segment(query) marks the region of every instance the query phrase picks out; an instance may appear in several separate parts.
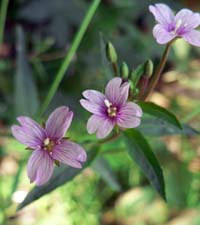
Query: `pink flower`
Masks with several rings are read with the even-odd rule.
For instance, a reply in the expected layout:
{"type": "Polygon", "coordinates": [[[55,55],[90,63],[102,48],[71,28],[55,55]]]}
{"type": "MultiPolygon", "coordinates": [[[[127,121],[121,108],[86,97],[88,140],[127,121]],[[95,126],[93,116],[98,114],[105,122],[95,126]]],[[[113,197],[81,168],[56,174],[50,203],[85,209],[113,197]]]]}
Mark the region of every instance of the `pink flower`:
{"type": "Polygon", "coordinates": [[[85,152],[83,148],[79,145],[71,141],[67,140],[63,138],[71,123],[73,116],[73,112],[69,111],[68,107],[62,106],[53,111],[49,117],[46,124],[45,128],[43,128],[33,120],[29,117],[21,116],[17,118],[21,126],[15,125],[11,127],[13,136],[20,142],[24,144],[33,150],[32,154],[29,159],[27,169],[28,175],[30,182],[34,182],[38,185],[42,185],[48,181],[52,175],[55,163],[60,162],[76,168],[81,168],[81,163],[85,162],[87,157],[85,152]]]}
{"type": "Polygon", "coordinates": [[[83,92],[83,96],[87,99],[81,99],[80,102],[83,107],[87,110],[93,114],[89,119],[87,125],[87,129],[90,134],[95,133],[98,138],[103,138],[107,136],[111,132],[115,125],[117,125],[122,128],[132,128],[136,127],[140,125],[140,118],[142,115],[142,111],[140,107],[136,104],[132,102],[127,102],[129,91],[129,83],[127,82],[122,83],[122,78],[114,78],[106,85],[105,95],[97,91],[93,90],[87,90],[83,92]]]}
{"type": "Polygon", "coordinates": [[[153,34],[159,44],[165,44],[169,42],[173,39],[177,37],[181,37],[187,42],[195,46],[196,46],[200,47],[200,32],[195,30],[194,29],[198,27],[200,24],[200,14],[198,13],[193,13],[191,10],[187,9],[183,9],[178,12],[174,17],[174,15],[172,11],[167,5],[163,4],[155,4],[155,6],[150,5],[149,8],[150,11],[154,16],[156,20],[159,24],[156,25],[153,30],[153,34]]]}

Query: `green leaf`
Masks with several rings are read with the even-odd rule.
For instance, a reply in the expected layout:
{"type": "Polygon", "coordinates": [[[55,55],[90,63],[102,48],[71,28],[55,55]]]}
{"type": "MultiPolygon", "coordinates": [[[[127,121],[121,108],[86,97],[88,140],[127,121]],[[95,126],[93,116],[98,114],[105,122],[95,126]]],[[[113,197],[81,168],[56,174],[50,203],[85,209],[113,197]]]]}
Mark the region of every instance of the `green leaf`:
{"type": "Polygon", "coordinates": [[[25,115],[32,116],[37,110],[39,105],[37,92],[36,87],[34,82],[31,68],[28,62],[26,53],[25,40],[24,33],[21,27],[19,25],[16,30],[17,40],[17,68],[15,80],[15,112],[17,116],[22,114],[25,115]]]}
{"type": "Polygon", "coordinates": [[[135,87],[136,87],[139,80],[142,75],[144,75],[145,71],[145,65],[144,63],[139,65],[138,65],[135,70],[134,69],[131,73],[131,79],[135,87]]]}
{"type": "Polygon", "coordinates": [[[171,206],[184,209],[187,204],[188,204],[189,194],[191,189],[193,177],[192,178],[192,173],[188,170],[188,166],[187,163],[178,160],[171,156],[170,163],[167,164],[167,169],[165,172],[166,178],[165,176],[166,186],[166,190],[168,201],[169,206],[171,206]]]}
{"type": "Polygon", "coordinates": [[[140,132],[134,129],[129,129],[124,132],[124,135],[125,139],[128,149],[128,151],[132,159],[134,159],[150,182],[151,184],[166,201],[164,180],[162,170],[159,164],[159,163],[151,149],[151,148],[146,140],[140,132]]]}
{"type": "Polygon", "coordinates": [[[163,120],[150,115],[144,114],[143,115],[140,126],[136,129],[139,130],[143,135],[154,136],[158,136],[173,135],[177,134],[191,136],[199,135],[199,132],[193,128],[186,124],[182,124],[182,129],[178,128],[175,126],[171,124],[170,124],[163,120]]]}
{"type": "Polygon", "coordinates": [[[19,203],[18,210],[19,210],[36,200],[52,191],[58,187],[62,185],[71,180],[77,175],[84,169],[90,165],[93,160],[94,160],[98,153],[98,148],[94,149],[91,149],[89,153],[88,152],[87,161],[84,165],[82,169],[78,169],[62,165],[58,167],[57,168],[54,173],[51,179],[45,184],[41,186],[37,186],[32,189],[27,195],[23,202],[20,205],[19,203]]]}
{"type": "Polygon", "coordinates": [[[119,192],[121,190],[121,186],[117,179],[115,174],[110,165],[106,159],[102,157],[98,157],[94,162],[92,166],[92,167],[109,186],[115,191],[119,192]]]}
{"type": "Polygon", "coordinates": [[[177,119],[175,115],[164,108],[155,104],[151,102],[140,102],[139,104],[144,112],[151,115],[164,121],[175,126],[176,127],[180,129],[182,129],[182,127],[180,123],[177,119]]]}

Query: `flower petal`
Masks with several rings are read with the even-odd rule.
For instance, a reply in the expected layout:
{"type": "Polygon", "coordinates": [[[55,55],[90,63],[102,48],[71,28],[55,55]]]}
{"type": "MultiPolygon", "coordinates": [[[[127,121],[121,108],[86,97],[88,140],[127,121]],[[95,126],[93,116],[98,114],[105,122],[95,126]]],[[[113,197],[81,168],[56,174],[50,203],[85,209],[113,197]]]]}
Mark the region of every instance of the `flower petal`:
{"type": "Polygon", "coordinates": [[[115,123],[111,119],[104,117],[96,115],[92,115],[89,119],[87,123],[87,127],[88,133],[90,133],[91,134],[96,132],[97,139],[98,138],[103,138],[107,136],[112,130],[114,126],[115,123]]]}
{"type": "Polygon", "coordinates": [[[46,137],[46,133],[45,129],[40,126],[40,125],[30,118],[25,116],[19,116],[21,117],[17,117],[18,122],[20,123],[22,127],[26,128],[26,129],[29,134],[30,135],[36,139],[38,139],[38,141],[43,141],[46,137]]]}
{"type": "Polygon", "coordinates": [[[171,24],[174,23],[174,15],[172,11],[167,5],[163,4],[155,4],[155,6],[151,5],[149,7],[150,12],[153,14],[157,22],[159,23],[166,28],[171,24]]]}
{"type": "Polygon", "coordinates": [[[104,103],[105,97],[103,94],[95,90],[87,90],[82,93],[85,98],[91,102],[98,104],[100,104],[104,103]]]}
{"type": "Polygon", "coordinates": [[[128,102],[125,106],[122,107],[118,113],[117,118],[117,123],[120,127],[127,128],[132,128],[136,127],[140,125],[140,117],[141,117],[143,113],[142,110],[139,105],[136,104],[132,102],[128,102]]]}
{"type": "Polygon", "coordinates": [[[52,138],[54,140],[58,140],[62,138],[65,134],[71,124],[71,123],[73,116],[73,112],[68,110],[70,109],[69,108],[64,106],[62,106],[53,111],[49,117],[46,124],[46,128],[45,129],[48,135],[48,137],[52,138]]]}
{"type": "Polygon", "coordinates": [[[19,126],[15,125],[11,127],[12,133],[15,138],[20,142],[32,148],[37,148],[42,145],[43,140],[46,138],[46,132],[42,127],[29,117],[21,116],[22,117],[18,117],[17,119],[21,125],[22,126],[19,126]]]}
{"type": "Polygon", "coordinates": [[[20,142],[25,145],[34,149],[37,148],[39,148],[42,144],[42,142],[36,137],[32,136],[32,135],[27,128],[16,125],[13,125],[11,128],[12,133],[15,138],[20,142]]]}
{"type": "Polygon", "coordinates": [[[28,176],[30,180],[30,182],[35,182],[38,186],[42,185],[48,181],[52,175],[54,167],[54,163],[52,159],[46,151],[42,150],[34,150],[32,153],[32,154],[29,159],[27,168],[28,176]]]}
{"type": "Polygon", "coordinates": [[[56,160],[63,163],[76,168],[80,168],[82,167],[81,163],[85,162],[87,158],[87,156],[85,150],[79,145],[73,142],[66,140],[62,140],[60,144],[56,145],[52,153],[52,157],[56,160]]]}
{"type": "Polygon", "coordinates": [[[199,47],[200,47],[200,32],[195,30],[193,30],[183,35],[183,39],[192,45],[199,47]]]}
{"type": "Polygon", "coordinates": [[[81,98],[80,103],[84,108],[90,112],[98,115],[102,115],[103,113],[106,109],[106,107],[104,103],[100,104],[98,104],[94,102],[89,101],[84,99],[82,99],[81,98]]]}
{"type": "Polygon", "coordinates": [[[174,38],[176,37],[176,35],[171,33],[167,31],[159,24],[158,24],[154,27],[153,32],[153,34],[156,39],[156,41],[160,44],[165,44],[169,42],[174,38]]]}
{"type": "Polygon", "coordinates": [[[116,78],[114,78],[108,82],[105,93],[106,97],[112,104],[116,106],[123,105],[127,100],[129,92],[129,84],[130,83],[126,82],[122,84],[122,79],[118,77],[116,78]]]}
{"type": "Polygon", "coordinates": [[[176,14],[175,19],[176,22],[180,21],[182,26],[184,26],[184,30],[185,29],[189,31],[199,26],[200,24],[200,14],[198,13],[193,13],[191,10],[187,9],[183,9],[181,10],[176,14]]]}

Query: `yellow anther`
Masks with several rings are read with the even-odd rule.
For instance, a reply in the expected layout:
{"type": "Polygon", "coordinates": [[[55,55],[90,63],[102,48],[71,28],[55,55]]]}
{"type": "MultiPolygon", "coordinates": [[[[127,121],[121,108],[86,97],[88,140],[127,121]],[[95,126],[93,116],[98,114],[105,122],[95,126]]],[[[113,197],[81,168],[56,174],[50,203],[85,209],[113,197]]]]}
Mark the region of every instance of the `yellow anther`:
{"type": "Polygon", "coordinates": [[[109,116],[112,117],[116,117],[117,113],[117,108],[115,107],[109,107],[107,110],[109,116]]]}

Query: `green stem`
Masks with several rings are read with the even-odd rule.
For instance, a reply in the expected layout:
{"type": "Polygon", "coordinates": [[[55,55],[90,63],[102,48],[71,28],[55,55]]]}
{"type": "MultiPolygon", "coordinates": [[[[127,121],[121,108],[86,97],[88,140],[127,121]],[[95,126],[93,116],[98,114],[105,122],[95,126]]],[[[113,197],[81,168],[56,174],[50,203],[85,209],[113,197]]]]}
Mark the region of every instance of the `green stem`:
{"type": "Polygon", "coordinates": [[[3,41],[4,34],[4,30],[6,18],[7,11],[9,0],[2,0],[0,14],[0,46],[2,45],[3,41]]]}
{"type": "Polygon", "coordinates": [[[156,70],[149,83],[149,85],[147,89],[145,94],[143,96],[143,100],[144,100],[151,94],[159,80],[161,74],[166,63],[169,53],[171,45],[173,41],[169,42],[166,46],[165,50],[163,54],[160,62],[156,69],[156,70]]]}
{"type": "Polygon", "coordinates": [[[200,105],[199,105],[194,109],[193,108],[192,112],[182,119],[181,122],[186,123],[187,123],[191,120],[196,116],[200,114],[200,105]]]}
{"type": "Polygon", "coordinates": [[[119,137],[121,133],[122,132],[117,131],[119,132],[115,132],[110,136],[102,140],[97,143],[99,145],[109,142],[119,137]]]}
{"type": "Polygon", "coordinates": [[[114,75],[115,76],[117,77],[118,75],[118,68],[117,63],[112,63],[112,67],[114,75]]]}
{"type": "Polygon", "coordinates": [[[87,12],[85,17],[76,35],[68,52],[68,53],[64,59],[64,60],[53,82],[41,108],[41,110],[39,114],[40,117],[45,111],[55,94],[61,81],[63,78],[69,66],[70,62],[71,62],[76,51],[79,46],[82,39],[90,22],[94,15],[99,5],[101,0],[93,0],[93,1],[90,7],[87,12]]]}
{"type": "Polygon", "coordinates": [[[148,76],[144,76],[143,79],[142,85],[138,96],[137,97],[138,100],[143,99],[143,96],[148,85],[149,79],[149,77],[148,76]]]}

